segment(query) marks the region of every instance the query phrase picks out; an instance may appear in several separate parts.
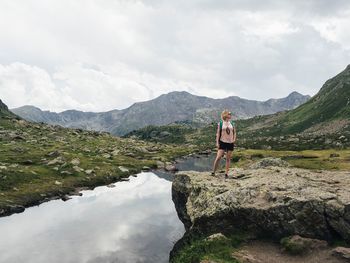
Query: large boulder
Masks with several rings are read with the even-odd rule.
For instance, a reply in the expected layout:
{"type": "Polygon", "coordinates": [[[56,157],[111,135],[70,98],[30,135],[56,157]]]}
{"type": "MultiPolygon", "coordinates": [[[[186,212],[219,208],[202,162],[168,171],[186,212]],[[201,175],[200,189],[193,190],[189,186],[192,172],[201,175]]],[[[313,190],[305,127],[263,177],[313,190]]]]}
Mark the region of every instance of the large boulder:
{"type": "Polygon", "coordinates": [[[189,171],[176,174],[173,184],[172,193],[174,202],[179,216],[188,231],[207,232],[211,233],[233,231],[238,229],[248,231],[258,235],[267,236],[279,239],[283,237],[292,235],[329,240],[340,237],[350,242],[350,172],[338,172],[325,171],[321,173],[307,170],[285,167],[272,167],[262,169],[233,170],[234,174],[245,175],[236,179],[225,180],[210,176],[209,172],[199,172],[189,171]]]}

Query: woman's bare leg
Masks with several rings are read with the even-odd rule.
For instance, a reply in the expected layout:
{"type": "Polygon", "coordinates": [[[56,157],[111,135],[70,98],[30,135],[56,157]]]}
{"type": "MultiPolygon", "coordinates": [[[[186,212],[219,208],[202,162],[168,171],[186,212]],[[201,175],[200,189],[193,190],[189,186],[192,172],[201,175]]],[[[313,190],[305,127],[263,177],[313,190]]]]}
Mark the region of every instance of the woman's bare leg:
{"type": "Polygon", "coordinates": [[[213,167],[213,172],[214,174],[216,170],[219,162],[222,157],[224,154],[224,150],[220,149],[219,149],[217,153],[216,159],[215,159],[213,167]]]}
{"type": "Polygon", "coordinates": [[[233,151],[227,151],[226,156],[226,171],[225,171],[228,176],[229,166],[230,168],[230,163],[232,152],[233,151]]]}

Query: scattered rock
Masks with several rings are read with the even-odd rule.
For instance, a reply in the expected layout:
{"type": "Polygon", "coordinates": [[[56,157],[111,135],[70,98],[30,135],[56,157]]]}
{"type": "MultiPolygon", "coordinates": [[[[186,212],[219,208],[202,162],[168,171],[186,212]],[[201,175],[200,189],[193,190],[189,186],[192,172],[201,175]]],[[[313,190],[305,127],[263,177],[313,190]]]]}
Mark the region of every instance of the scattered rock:
{"type": "Polygon", "coordinates": [[[172,164],[168,165],[170,164],[166,165],[164,169],[167,171],[174,172],[178,171],[178,170],[175,165],[172,164]]]}
{"type": "Polygon", "coordinates": [[[257,259],[247,251],[242,249],[237,251],[236,251],[232,253],[232,256],[236,259],[241,263],[265,263],[258,259],[257,259]]]}
{"type": "Polygon", "coordinates": [[[214,234],[213,234],[207,237],[205,240],[211,241],[217,239],[227,239],[227,237],[221,233],[216,233],[214,234]]]}
{"type": "Polygon", "coordinates": [[[119,180],[124,181],[130,181],[130,179],[128,178],[122,178],[119,180]]]}
{"type": "Polygon", "coordinates": [[[121,150],[115,149],[117,150],[115,150],[111,153],[114,157],[115,156],[119,155],[120,151],[121,150]]]}
{"type": "Polygon", "coordinates": [[[57,157],[61,154],[57,151],[53,151],[49,153],[48,152],[47,156],[52,157],[57,157]]]}
{"type": "Polygon", "coordinates": [[[78,166],[80,163],[80,159],[79,158],[75,158],[71,160],[71,164],[75,166],[78,166]]]}
{"type": "Polygon", "coordinates": [[[135,149],[138,151],[144,153],[149,153],[149,151],[144,147],[139,147],[135,149]]]}
{"type": "Polygon", "coordinates": [[[63,164],[64,162],[64,161],[63,157],[60,156],[48,162],[48,165],[63,164]]]}
{"type": "Polygon", "coordinates": [[[336,153],[331,153],[329,157],[331,158],[340,157],[340,155],[336,153]]]}
{"type": "Polygon", "coordinates": [[[119,166],[118,169],[122,172],[129,172],[129,169],[123,166],[119,166]]]}
{"type": "Polygon", "coordinates": [[[112,188],[116,187],[115,184],[111,183],[112,184],[107,185],[107,187],[112,188]]]}
{"type": "Polygon", "coordinates": [[[157,167],[158,168],[164,168],[165,166],[164,162],[162,162],[158,160],[156,161],[157,167]]]}
{"type": "Polygon", "coordinates": [[[110,159],[111,157],[111,155],[107,153],[106,153],[101,156],[107,159],[110,159]]]}
{"type": "Polygon", "coordinates": [[[133,157],[137,156],[135,154],[131,152],[128,152],[124,154],[126,156],[133,157]]]}
{"type": "Polygon", "coordinates": [[[18,134],[14,133],[10,133],[9,136],[12,140],[24,140],[26,139],[22,136],[18,134]]]}
{"type": "Polygon", "coordinates": [[[20,205],[9,205],[8,207],[9,213],[22,213],[25,209],[25,207],[20,205]]]}
{"type": "Polygon", "coordinates": [[[142,169],[144,171],[150,171],[151,169],[151,168],[147,166],[143,166],[142,169]]]}
{"type": "Polygon", "coordinates": [[[258,161],[249,167],[252,169],[256,169],[263,168],[271,166],[280,167],[288,167],[289,165],[289,163],[285,161],[280,158],[266,157],[268,158],[263,158],[263,159],[258,161]]]}
{"type": "Polygon", "coordinates": [[[33,161],[28,159],[29,160],[25,160],[21,162],[23,165],[32,165],[33,163],[33,161]]]}
{"type": "Polygon", "coordinates": [[[61,171],[60,174],[65,175],[72,175],[72,172],[68,171],[61,171]]]}
{"type": "Polygon", "coordinates": [[[203,155],[207,155],[211,153],[212,151],[210,149],[206,149],[208,150],[201,151],[197,154],[203,155]]]}
{"type": "Polygon", "coordinates": [[[73,166],[73,170],[77,172],[81,172],[85,170],[78,166],[73,166]]]}
{"type": "Polygon", "coordinates": [[[89,170],[85,170],[85,174],[90,175],[95,171],[91,169],[87,169],[89,170]]]}
{"type": "Polygon", "coordinates": [[[303,254],[312,250],[313,249],[327,248],[327,242],[323,240],[314,239],[302,237],[298,235],[295,235],[290,237],[286,237],[281,240],[281,244],[286,251],[294,255],[303,254]]]}
{"type": "Polygon", "coordinates": [[[343,259],[347,261],[345,262],[350,262],[350,248],[342,247],[337,247],[332,250],[332,255],[343,259]]]}
{"type": "Polygon", "coordinates": [[[56,180],[55,183],[55,185],[62,185],[62,182],[56,180]]]}
{"type": "Polygon", "coordinates": [[[163,131],[159,133],[159,137],[163,137],[161,138],[167,137],[172,135],[172,133],[165,131],[163,131]]]}
{"type": "Polygon", "coordinates": [[[64,201],[67,201],[73,198],[69,197],[71,196],[65,195],[60,198],[64,201]]]}

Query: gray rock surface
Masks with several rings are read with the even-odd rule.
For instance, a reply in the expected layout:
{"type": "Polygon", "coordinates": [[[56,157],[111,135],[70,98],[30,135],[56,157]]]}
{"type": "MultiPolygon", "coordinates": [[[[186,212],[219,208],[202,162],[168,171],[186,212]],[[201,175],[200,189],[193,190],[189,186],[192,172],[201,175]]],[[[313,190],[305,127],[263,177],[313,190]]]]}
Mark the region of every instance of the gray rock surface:
{"type": "Polygon", "coordinates": [[[329,240],[340,237],[348,241],[350,240],[350,172],[342,171],[337,172],[325,171],[321,172],[285,167],[269,167],[264,169],[230,170],[235,174],[241,175],[235,179],[224,179],[210,176],[209,172],[198,172],[190,171],[176,173],[172,190],[173,198],[179,217],[184,223],[187,230],[213,233],[240,229],[249,231],[258,235],[267,236],[279,239],[283,237],[292,235],[329,240]]]}
{"type": "Polygon", "coordinates": [[[350,262],[350,248],[342,247],[337,247],[333,249],[332,252],[333,255],[339,258],[346,260],[346,262],[350,262]]]}

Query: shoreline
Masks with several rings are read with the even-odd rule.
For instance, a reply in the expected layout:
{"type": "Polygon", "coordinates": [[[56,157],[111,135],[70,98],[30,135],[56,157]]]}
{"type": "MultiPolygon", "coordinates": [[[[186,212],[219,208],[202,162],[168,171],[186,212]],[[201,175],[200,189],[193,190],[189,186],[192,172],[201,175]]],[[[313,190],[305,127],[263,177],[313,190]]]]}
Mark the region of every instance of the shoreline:
{"type": "Polygon", "coordinates": [[[191,158],[198,158],[197,155],[200,156],[205,154],[207,155],[211,153],[208,149],[204,151],[194,152],[187,154],[173,157],[170,161],[164,163],[164,167],[156,167],[145,170],[139,167],[137,170],[130,171],[126,173],[121,173],[114,177],[107,175],[103,178],[99,178],[95,183],[90,181],[88,184],[83,184],[72,187],[64,187],[63,185],[61,189],[55,189],[40,195],[36,195],[37,198],[30,199],[30,201],[24,204],[16,204],[4,206],[0,206],[0,218],[10,216],[17,213],[21,213],[25,211],[25,209],[36,206],[39,206],[40,204],[55,200],[61,199],[62,201],[66,201],[70,199],[69,196],[74,196],[78,195],[81,196],[80,191],[87,190],[93,190],[97,187],[101,186],[105,186],[122,181],[131,176],[135,176],[139,173],[143,171],[160,171],[168,173],[175,173],[178,169],[174,169],[178,161],[182,161],[191,158]],[[170,163],[168,162],[172,163],[169,168],[173,168],[173,170],[166,170],[166,166],[165,163],[170,163]]]}

